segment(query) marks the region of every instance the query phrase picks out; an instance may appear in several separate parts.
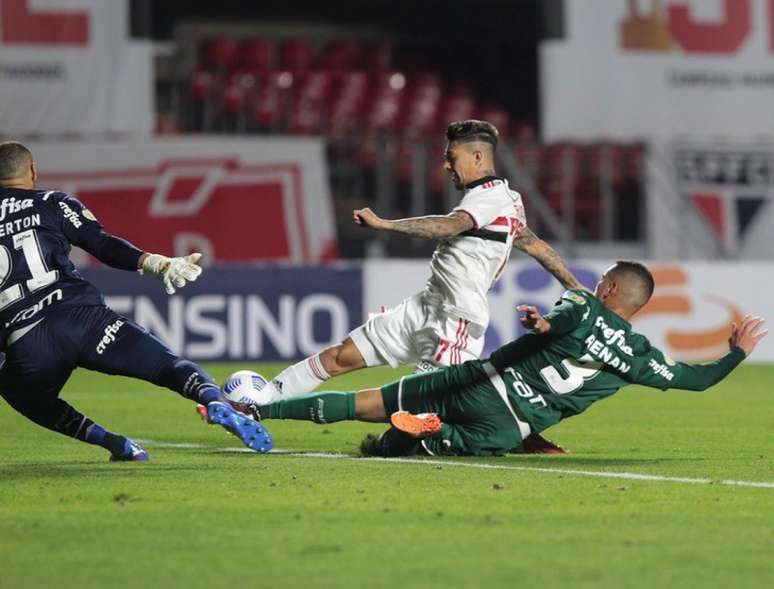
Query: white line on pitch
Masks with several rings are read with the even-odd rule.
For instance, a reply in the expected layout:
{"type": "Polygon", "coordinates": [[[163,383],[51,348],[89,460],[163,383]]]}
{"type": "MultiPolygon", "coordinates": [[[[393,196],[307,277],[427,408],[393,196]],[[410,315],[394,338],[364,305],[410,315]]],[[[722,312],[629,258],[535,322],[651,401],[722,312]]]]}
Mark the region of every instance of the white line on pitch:
{"type": "MultiPolygon", "coordinates": [[[[442,460],[399,458],[358,457],[344,454],[330,453],[297,452],[291,449],[275,449],[270,453],[296,457],[334,459],[399,463],[470,468],[535,472],[592,477],[692,484],[709,484],[774,489],[774,482],[767,482],[702,478],[696,478],[609,471],[591,471],[574,469],[522,466],[442,460]]],[[[145,439],[136,441],[142,444],[163,448],[196,449],[204,449],[219,452],[248,453],[253,454],[252,449],[241,447],[214,447],[201,444],[159,442],[145,439]]]]}

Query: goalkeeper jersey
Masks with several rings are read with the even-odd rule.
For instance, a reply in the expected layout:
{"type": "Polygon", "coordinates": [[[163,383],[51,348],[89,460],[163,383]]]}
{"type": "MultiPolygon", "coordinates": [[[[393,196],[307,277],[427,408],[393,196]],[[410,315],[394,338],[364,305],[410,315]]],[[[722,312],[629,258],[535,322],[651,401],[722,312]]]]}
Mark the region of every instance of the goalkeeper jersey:
{"type": "Polygon", "coordinates": [[[519,419],[529,424],[533,431],[542,431],[563,419],[583,412],[594,402],[612,395],[626,384],[639,384],[664,390],[671,388],[703,390],[721,380],[744,359],[744,351],[735,347],[717,361],[699,365],[693,365],[675,361],[650,344],[647,338],[633,331],[630,323],[608,309],[591,293],[581,290],[569,290],[546,317],[552,326],[548,334],[527,334],[495,351],[489,358],[473,369],[503,396],[507,395],[510,405],[519,419]]]}

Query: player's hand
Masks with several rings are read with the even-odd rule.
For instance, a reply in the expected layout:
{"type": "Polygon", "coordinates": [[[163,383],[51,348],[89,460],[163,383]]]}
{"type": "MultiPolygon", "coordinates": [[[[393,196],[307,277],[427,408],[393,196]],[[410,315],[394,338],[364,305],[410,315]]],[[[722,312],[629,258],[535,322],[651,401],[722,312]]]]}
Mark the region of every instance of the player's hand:
{"type": "Polygon", "coordinates": [[[732,326],[732,332],[729,341],[730,347],[738,347],[742,349],[747,357],[749,356],[760,341],[768,334],[768,330],[762,329],[764,320],[758,317],[753,317],[746,315],[737,327],[736,322],[732,326]]]}
{"type": "Polygon", "coordinates": [[[183,288],[187,282],[194,282],[202,272],[202,268],[197,263],[202,257],[201,253],[193,253],[187,256],[171,258],[157,254],[150,254],[145,257],[139,270],[141,274],[149,274],[161,280],[164,284],[167,294],[174,294],[176,288],[183,288]]]}
{"type": "Polygon", "coordinates": [[[517,310],[525,314],[519,318],[522,325],[535,333],[541,334],[549,332],[551,327],[550,323],[542,316],[536,307],[529,305],[518,305],[517,310]]]}
{"type": "Polygon", "coordinates": [[[369,208],[357,209],[353,211],[353,221],[360,226],[367,227],[378,230],[383,230],[388,229],[389,223],[380,217],[369,208]]]}

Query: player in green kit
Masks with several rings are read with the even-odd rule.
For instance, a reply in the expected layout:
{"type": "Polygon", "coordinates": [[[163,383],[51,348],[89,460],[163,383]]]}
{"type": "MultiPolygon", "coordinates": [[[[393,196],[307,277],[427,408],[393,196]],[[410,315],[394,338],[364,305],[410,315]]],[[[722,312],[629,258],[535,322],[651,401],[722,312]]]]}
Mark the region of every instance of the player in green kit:
{"type": "Polygon", "coordinates": [[[664,389],[705,390],[723,379],[750,353],[767,332],[761,329],[763,319],[747,317],[731,331],[729,352],[714,362],[698,365],[675,362],[649,343],[646,337],[634,332],[628,320],[650,300],[654,286],[652,275],[643,264],[620,260],[604,273],[593,294],[583,290],[567,290],[552,311],[543,317],[534,307],[519,307],[525,314],[520,321],[533,331],[496,350],[487,360],[473,360],[433,372],[407,376],[382,387],[353,393],[327,392],[276,402],[256,409],[262,419],[301,419],[324,423],[349,420],[392,423],[391,429],[381,436],[365,440],[363,452],[383,456],[420,454],[441,455],[500,455],[517,446],[532,432],[541,432],[565,418],[581,413],[595,402],[610,396],[629,383],[664,389]]]}

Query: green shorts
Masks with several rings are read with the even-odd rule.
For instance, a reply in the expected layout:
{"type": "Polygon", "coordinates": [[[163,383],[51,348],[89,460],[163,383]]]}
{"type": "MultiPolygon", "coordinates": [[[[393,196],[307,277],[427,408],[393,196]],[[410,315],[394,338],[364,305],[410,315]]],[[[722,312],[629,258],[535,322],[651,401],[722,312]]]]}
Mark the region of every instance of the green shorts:
{"type": "Polygon", "coordinates": [[[401,409],[415,414],[430,412],[438,414],[443,424],[441,433],[422,440],[421,446],[431,455],[477,455],[481,456],[500,455],[520,444],[522,440],[519,429],[507,406],[486,377],[477,378],[471,375],[471,370],[478,370],[477,363],[469,362],[464,364],[426,373],[422,373],[404,377],[381,388],[384,405],[388,415],[401,409]]]}

